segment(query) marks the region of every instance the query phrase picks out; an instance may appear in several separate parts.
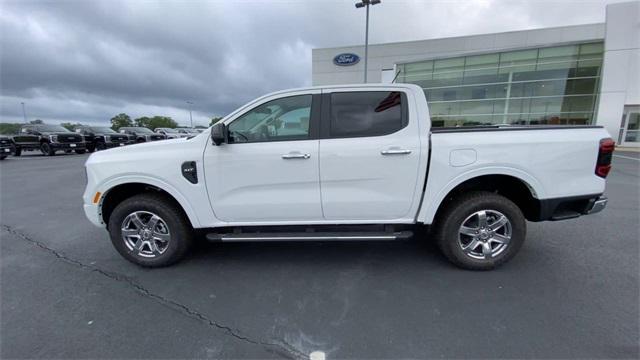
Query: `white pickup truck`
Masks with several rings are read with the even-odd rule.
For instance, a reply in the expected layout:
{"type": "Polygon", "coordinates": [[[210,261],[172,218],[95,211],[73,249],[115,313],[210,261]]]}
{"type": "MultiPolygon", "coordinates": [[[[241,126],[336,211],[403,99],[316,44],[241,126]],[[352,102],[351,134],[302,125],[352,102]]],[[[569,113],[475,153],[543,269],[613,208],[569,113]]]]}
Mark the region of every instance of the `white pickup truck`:
{"type": "Polygon", "coordinates": [[[214,241],[388,240],[408,238],[420,227],[429,227],[428,232],[449,260],[466,269],[489,270],[511,259],[525,241],[526,221],[563,220],[597,212],[606,207],[605,178],[609,172],[614,144],[605,129],[595,126],[488,126],[432,129],[426,98],[420,87],[406,84],[328,86],[277,92],[258,98],[232,113],[198,136],[111,149],[92,154],[86,162],[87,186],[83,196],[85,215],[97,226],[106,227],[116,249],[127,259],[142,266],[167,266],[185,256],[196,233],[214,241]]]}

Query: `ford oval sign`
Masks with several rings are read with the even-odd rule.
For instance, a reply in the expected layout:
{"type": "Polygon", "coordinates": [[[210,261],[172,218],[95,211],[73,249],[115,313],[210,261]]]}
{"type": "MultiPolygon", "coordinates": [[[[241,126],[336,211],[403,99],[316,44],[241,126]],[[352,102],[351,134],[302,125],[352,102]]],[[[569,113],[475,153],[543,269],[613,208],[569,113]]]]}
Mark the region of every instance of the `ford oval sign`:
{"type": "Polygon", "coordinates": [[[351,53],[341,53],[343,54],[336,55],[333,60],[334,64],[340,66],[349,66],[357,64],[360,60],[360,58],[358,55],[351,53]]]}

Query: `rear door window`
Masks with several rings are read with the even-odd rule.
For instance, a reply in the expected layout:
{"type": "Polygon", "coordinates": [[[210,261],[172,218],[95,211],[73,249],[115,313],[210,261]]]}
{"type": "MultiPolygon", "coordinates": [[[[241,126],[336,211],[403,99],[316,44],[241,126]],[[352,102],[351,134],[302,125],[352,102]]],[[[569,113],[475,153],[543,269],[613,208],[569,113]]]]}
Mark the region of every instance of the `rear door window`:
{"type": "Polygon", "coordinates": [[[406,101],[406,96],[401,92],[377,91],[367,91],[365,92],[338,92],[330,94],[330,116],[329,137],[334,138],[380,136],[393,133],[407,126],[406,101]]]}

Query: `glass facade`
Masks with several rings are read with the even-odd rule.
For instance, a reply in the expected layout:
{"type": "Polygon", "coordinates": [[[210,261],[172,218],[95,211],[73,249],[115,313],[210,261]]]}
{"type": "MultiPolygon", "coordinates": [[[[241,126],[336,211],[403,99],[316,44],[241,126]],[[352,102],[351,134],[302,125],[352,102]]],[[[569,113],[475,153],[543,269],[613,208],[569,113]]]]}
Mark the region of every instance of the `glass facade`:
{"type": "Polygon", "coordinates": [[[603,42],[551,47],[405,63],[397,65],[399,72],[397,82],[417,84],[423,88],[429,103],[433,126],[462,126],[504,124],[593,124],[599,90],[599,84],[603,55],[603,42]]]}

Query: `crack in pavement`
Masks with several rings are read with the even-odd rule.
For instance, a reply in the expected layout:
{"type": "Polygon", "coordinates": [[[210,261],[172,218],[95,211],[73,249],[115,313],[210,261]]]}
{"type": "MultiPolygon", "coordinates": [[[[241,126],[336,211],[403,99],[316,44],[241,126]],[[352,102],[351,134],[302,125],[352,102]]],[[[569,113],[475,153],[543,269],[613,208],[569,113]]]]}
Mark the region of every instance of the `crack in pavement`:
{"type": "Polygon", "coordinates": [[[130,278],[116,273],[110,272],[69,257],[58,251],[37,240],[33,239],[19,231],[14,229],[10,226],[2,224],[2,230],[13,235],[42,249],[63,261],[89,271],[95,272],[108,278],[128,285],[134,288],[139,295],[149,298],[166,306],[172,307],[181,310],[183,314],[201,321],[213,328],[220,330],[237,339],[251,344],[264,347],[267,351],[288,357],[294,359],[309,359],[308,355],[297,349],[293,346],[283,341],[276,341],[254,340],[244,335],[228,326],[218,323],[202,313],[174,300],[159,295],[152,292],[130,278]]]}

